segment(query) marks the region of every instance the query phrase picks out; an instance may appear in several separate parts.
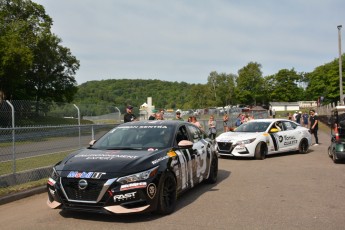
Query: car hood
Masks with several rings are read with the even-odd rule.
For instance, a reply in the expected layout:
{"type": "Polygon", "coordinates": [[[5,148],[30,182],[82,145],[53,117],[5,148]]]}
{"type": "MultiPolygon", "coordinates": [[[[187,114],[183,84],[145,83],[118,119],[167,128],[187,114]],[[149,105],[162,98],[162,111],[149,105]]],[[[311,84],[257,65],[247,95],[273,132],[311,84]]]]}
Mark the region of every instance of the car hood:
{"type": "Polygon", "coordinates": [[[84,149],[76,152],[70,155],[64,159],[61,163],[56,166],[56,170],[67,171],[90,172],[102,172],[113,173],[119,175],[124,175],[130,173],[135,173],[141,171],[146,170],[155,166],[160,162],[168,158],[167,153],[169,149],[157,150],[147,151],[149,150],[102,150],[88,149],[84,149]]]}
{"type": "Polygon", "coordinates": [[[257,133],[259,132],[225,132],[218,136],[216,139],[217,142],[235,142],[241,140],[245,140],[254,138],[258,137],[258,136],[263,134],[263,132],[257,133]]]}

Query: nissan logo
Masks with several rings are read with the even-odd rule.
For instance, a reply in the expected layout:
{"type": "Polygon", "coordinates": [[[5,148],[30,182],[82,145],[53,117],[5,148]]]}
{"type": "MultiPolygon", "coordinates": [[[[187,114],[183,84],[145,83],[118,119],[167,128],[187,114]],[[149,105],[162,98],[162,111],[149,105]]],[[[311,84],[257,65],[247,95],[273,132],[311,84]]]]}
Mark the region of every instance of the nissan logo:
{"type": "Polygon", "coordinates": [[[84,179],[83,179],[79,181],[78,184],[78,188],[81,190],[83,190],[87,188],[88,184],[88,182],[84,179]]]}

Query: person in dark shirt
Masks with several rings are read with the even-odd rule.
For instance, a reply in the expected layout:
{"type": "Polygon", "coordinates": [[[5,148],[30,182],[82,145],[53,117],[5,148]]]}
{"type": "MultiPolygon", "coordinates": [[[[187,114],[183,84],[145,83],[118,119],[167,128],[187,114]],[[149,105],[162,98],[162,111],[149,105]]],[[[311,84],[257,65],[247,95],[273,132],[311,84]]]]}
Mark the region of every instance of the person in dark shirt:
{"type": "Polygon", "coordinates": [[[126,112],[124,115],[124,123],[129,122],[131,122],[137,120],[136,116],[132,113],[133,107],[134,106],[129,105],[128,107],[127,105],[126,112]]]}
{"type": "Polygon", "coordinates": [[[310,110],[310,118],[309,116],[310,124],[310,130],[313,135],[314,133],[315,140],[315,144],[313,145],[317,145],[319,144],[318,141],[318,137],[317,133],[318,129],[318,117],[315,113],[315,110],[310,110]]]}
{"type": "Polygon", "coordinates": [[[299,112],[296,116],[296,123],[301,124],[301,121],[302,113],[300,110],[299,112]]]}
{"type": "Polygon", "coordinates": [[[174,119],[173,117],[173,120],[179,120],[183,121],[183,117],[182,119],[180,111],[176,111],[176,115],[174,119]]]}

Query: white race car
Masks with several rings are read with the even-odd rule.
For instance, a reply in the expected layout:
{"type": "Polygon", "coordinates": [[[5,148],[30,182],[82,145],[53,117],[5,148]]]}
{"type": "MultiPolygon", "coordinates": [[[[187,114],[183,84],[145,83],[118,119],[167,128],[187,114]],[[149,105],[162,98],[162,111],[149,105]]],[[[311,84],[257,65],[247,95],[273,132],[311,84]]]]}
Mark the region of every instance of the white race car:
{"type": "Polygon", "coordinates": [[[216,148],[220,156],[250,157],[254,157],[256,159],[263,159],[268,155],[278,153],[293,151],[298,151],[301,153],[306,153],[311,145],[311,135],[308,129],[290,120],[282,119],[259,119],[257,120],[252,120],[241,125],[233,131],[223,133],[216,138],[216,148]]]}

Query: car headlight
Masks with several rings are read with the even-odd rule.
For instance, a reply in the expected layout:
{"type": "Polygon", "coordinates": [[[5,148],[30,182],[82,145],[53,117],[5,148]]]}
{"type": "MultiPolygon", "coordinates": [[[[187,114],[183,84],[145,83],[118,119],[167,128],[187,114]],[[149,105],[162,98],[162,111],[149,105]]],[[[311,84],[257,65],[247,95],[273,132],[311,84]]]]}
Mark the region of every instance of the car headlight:
{"type": "Polygon", "coordinates": [[[236,145],[243,145],[253,143],[251,142],[255,141],[256,138],[251,138],[253,139],[242,140],[237,142],[236,145]]]}
{"type": "Polygon", "coordinates": [[[153,168],[142,172],[140,172],[130,175],[119,178],[117,181],[118,182],[122,184],[132,183],[133,182],[145,180],[156,175],[158,171],[159,166],[157,166],[153,168]]]}

